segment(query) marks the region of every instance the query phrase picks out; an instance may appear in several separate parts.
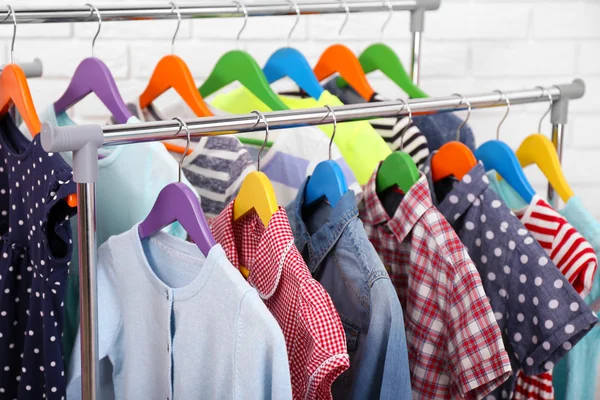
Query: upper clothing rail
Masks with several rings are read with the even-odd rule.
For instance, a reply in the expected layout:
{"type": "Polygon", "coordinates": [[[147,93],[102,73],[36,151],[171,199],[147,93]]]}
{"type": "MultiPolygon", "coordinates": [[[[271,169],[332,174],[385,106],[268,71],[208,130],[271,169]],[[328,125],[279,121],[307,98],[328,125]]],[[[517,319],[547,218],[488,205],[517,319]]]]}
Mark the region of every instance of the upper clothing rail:
{"type": "MultiPolygon", "coordinates": [[[[422,11],[435,10],[439,8],[441,0],[391,0],[389,1],[371,1],[347,2],[348,10],[341,1],[325,2],[309,2],[297,4],[301,14],[321,14],[389,11],[389,6],[394,11],[422,11]]],[[[27,23],[89,22],[97,22],[97,18],[91,11],[90,6],[74,6],[72,7],[58,7],[14,8],[15,16],[18,24],[27,23]]],[[[172,6],[167,3],[162,5],[128,6],[101,6],[97,8],[103,21],[130,20],[178,19],[177,15],[172,6]]],[[[220,2],[218,3],[205,3],[194,5],[177,5],[182,19],[202,18],[245,17],[244,10],[233,2],[220,2]]],[[[288,2],[271,3],[253,3],[243,5],[249,16],[295,15],[295,6],[288,2]]],[[[12,18],[0,18],[0,24],[13,24],[12,18]]],[[[8,17],[9,10],[5,7],[2,12],[8,17]]]]}

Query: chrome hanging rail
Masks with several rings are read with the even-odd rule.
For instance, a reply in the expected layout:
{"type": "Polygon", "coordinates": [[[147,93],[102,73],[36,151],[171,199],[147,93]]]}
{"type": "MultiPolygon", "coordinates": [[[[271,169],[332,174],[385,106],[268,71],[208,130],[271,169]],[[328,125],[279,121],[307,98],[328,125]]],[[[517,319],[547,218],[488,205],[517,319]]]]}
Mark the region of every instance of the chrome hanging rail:
{"type": "MultiPolygon", "coordinates": [[[[88,6],[62,7],[15,8],[18,23],[96,22],[95,18],[91,14],[88,6]]],[[[157,5],[133,6],[98,6],[103,21],[158,19],[176,19],[177,15],[170,13],[172,6],[165,0],[165,4],[157,5]]],[[[182,19],[202,18],[244,17],[244,14],[234,2],[225,1],[213,3],[204,3],[200,5],[178,5],[182,19]]],[[[245,4],[249,16],[297,15],[294,9],[286,0],[279,3],[253,3],[245,4]]],[[[299,3],[301,15],[320,14],[346,13],[345,6],[338,1],[314,2],[299,3]]],[[[391,0],[391,7],[395,11],[435,10],[439,8],[441,0],[391,0]]],[[[348,3],[350,13],[389,11],[388,2],[377,1],[362,1],[348,3]]],[[[12,24],[11,19],[0,20],[0,24],[12,24]]],[[[3,13],[9,13],[6,8],[3,13]]]]}

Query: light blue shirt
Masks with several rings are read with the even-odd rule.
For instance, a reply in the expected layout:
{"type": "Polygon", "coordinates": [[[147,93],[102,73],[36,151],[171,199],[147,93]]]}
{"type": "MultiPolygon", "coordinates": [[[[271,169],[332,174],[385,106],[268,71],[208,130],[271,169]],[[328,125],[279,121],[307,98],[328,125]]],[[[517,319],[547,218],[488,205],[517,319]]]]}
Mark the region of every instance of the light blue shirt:
{"type": "MultiPolygon", "coordinates": [[[[555,391],[556,399],[560,400],[581,399],[593,399],[596,392],[598,365],[600,358],[600,326],[596,325],[567,355],[562,361],[554,367],[553,384],[555,391]]],[[[584,206],[580,198],[574,196],[568,200],[564,208],[560,212],[592,246],[599,257],[600,255],[600,224],[589,212],[584,206]]],[[[600,310],[600,277],[597,269],[591,292],[585,299],[586,303],[590,304],[593,310],[597,312],[600,310]]]]}
{"type": "MultiPolygon", "coordinates": [[[[201,399],[291,399],[291,382],[285,342],[281,329],[257,293],[229,261],[220,245],[214,246],[205,258],[196,245],[161,232],[142,240],[137,225],[127,232],[109,239],[98,251],[98,300],[100,379],[100,399],[201,399]]],[[[67,396],[71,400],[80,398],[80,356],[77,350],[72,356],[67,396]]],[[[79,333],[75,346],[79,350],[80,338],[79,333]]]]}

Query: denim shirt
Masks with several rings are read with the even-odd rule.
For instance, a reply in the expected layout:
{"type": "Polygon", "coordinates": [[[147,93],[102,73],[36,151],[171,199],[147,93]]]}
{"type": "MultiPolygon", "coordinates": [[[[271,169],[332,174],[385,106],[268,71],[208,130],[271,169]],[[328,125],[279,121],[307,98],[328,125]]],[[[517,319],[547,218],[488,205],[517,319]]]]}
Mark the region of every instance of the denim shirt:
{"type": "Polygon", "coordinates": [[[350,189],[333,208],[324,201],[306,209],[303,216],[305,180],[302,185],[295,200],[287,206],[288,219],[294,234],[295,242],[314,278],[320,282],[330,295],[344,326],[351,367],[334,382],[332,389],[333,397],[339,399],[344,398],[365,399],[369,398],[390,399],[411,399],[410,374],[402,308],[389,276],[378,255],[369,241],[358,215],[354,192],[350,189]]]}

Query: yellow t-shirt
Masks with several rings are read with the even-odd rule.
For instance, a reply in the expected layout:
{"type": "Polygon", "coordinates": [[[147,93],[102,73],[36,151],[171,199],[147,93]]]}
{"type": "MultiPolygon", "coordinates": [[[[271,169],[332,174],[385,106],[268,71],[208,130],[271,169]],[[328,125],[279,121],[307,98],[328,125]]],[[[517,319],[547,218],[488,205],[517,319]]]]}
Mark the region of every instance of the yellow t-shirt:
{"type": "MultiPolygon", "coordinates": [[[[363,185],[367,183],[373,172],[377,167],[380,161],[384,160],[391,152],[390,148],[382,138],[367,121],[357,121],[353,122],[345,122],[337,124],[337,130],[334,140],[344,158],[355,175],[359,184],[363,185]]],[[[264,103],[249,91],[243,87],[227,93],[216,95],[211,102],[211,106],[233,114],[244,114],[256,110],[264,112],[271,111],[264,103]]],[[[344,105],[339,99],[328,91],[324,91],[318,100],[307,98],[280,96],[281,100],[291,109],[322,108],[326,105],[334,107],[344,105]]],[[[333,124],[319,126],[330,138],[333,133],[333,124]]]]}

